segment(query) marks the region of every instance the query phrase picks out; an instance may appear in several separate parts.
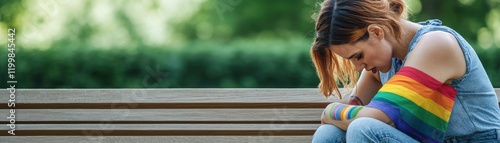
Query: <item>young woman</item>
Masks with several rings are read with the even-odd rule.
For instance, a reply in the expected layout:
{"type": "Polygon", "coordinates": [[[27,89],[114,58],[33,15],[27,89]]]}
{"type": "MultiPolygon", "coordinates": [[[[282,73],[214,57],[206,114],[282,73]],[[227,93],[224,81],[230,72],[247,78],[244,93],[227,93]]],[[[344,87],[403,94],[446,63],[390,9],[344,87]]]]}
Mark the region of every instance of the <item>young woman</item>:
{"type": "Polygon", "coordinates": [[[319,88],[322,93],[328,97],[335,93],[341,97],[338,87],[340,82],[345,88],[356,84],[350,103],[355,105],[350,105],[339,103],[333,103],[327,106],[321,118],[323,124],[319,127],[313,137],[312,142],[478,142],[500,142],[500,110],[495,92],[483,67],[472,47],[455,31],[441,24],[440,20],[429,20],[425,22],[416,23],[406,20],[405,3],[401,0],[325,0],[318,15],[315,28],[316,34],[311,50],[311,55],[320,79],[319,88]]]}

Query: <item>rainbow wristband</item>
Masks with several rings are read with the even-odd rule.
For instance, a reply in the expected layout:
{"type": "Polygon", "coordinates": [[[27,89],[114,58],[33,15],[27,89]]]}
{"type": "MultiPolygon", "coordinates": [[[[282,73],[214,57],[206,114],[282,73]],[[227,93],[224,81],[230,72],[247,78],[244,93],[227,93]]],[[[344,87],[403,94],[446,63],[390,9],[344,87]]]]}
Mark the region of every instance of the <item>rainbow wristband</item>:
{"type": "Polygon", "coordinates": [[[330,119],[335,120],[342,121],[351,119],[355,118],[358,113],[363,107],[364,106],[350,105],[339,103],[331,103],[329,109],[328,108],[324,110],[323,115],[326,115],[327,113],[330,115],[328,115],[330,119]]]}

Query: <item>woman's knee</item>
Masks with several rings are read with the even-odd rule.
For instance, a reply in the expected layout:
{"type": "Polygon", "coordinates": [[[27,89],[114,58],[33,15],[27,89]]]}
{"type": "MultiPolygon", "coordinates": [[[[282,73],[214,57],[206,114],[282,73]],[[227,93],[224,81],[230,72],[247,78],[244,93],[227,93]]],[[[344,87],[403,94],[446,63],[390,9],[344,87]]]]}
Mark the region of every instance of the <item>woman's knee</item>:
{"type": "Polygon", "coordinates": [[[373,135],[373,132],[374,128],[377,128],[377,124],[381,124],[379,123],[386,124],[376,119],[365,117],[360,118],[356,119],[349,124],[348,131],[350,133],[346,133],[351,135],[354,134],[358,134],[356,135],[357,137],[359,133],[360,134],[367,136],[373,135]]]}
{"type": "Polygon", "coordinates": [[[344,131],[337,127],[333,125],[329,124],[323,124],[317,129],[313,136],[312,141],[314,143],[334,143],[345,142],[345,131],[344,131]]]}
{"type": "Polygon", "coordinates": [[[346,137],[349,142],[353,141],[354,142],[406,142],[404,143],[416,142],[414,139],[399,131],[393,127],[383,122],[376,119],[363,117],[365,118],[358,118],[351,122],[347,130],[346,137]]]}

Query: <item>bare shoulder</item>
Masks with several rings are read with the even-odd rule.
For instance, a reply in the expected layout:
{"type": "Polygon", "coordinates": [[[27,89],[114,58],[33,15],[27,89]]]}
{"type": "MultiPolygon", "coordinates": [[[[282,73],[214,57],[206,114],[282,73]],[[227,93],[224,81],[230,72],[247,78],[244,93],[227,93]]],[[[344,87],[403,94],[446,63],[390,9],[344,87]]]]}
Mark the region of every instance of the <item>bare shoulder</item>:
{"type": "Polygon", "coordinates": [[[424,34],[419,41],[415,46],[413,50],[408,56],[406,61],[405,66],[411,66],[420,70],[426,73],[440,81],[444,83],[454,79],[456,79],[464,75],[466,68],[465,63],[465,59],[462,51],[455,37],[451,34],[446,32],[440,31],[435,31],[424,34]]]}

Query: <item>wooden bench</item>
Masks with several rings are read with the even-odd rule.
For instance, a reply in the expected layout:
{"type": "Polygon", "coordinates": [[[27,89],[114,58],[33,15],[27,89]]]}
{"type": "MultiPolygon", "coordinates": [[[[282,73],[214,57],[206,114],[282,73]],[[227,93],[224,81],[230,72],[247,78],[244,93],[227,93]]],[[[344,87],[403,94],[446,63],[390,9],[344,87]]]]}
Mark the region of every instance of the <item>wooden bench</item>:
{"type": "MultiPolygon", "coordinates": [[[[333,98],[326,99],[315,89],[310,88],[300,89],[267,89],[262,89],[20,89],[16,90],[15,136],[8,134],[9,126],[9,107],[3,105],[0,111],[0,121],[2,125],[0,137],[0,142],[74,143],[119,142],[129,143],[142,142],[279,142],[310,142],[312,134],[320,124],[319,117],[326,105],[337,100],[333,98]]],[[[6,89],[0,90],[2,99],[8,99],[9,93],[6,89]]],[[[500,95],[500,89],[496,89],[497,95],[500,95]]]]}

